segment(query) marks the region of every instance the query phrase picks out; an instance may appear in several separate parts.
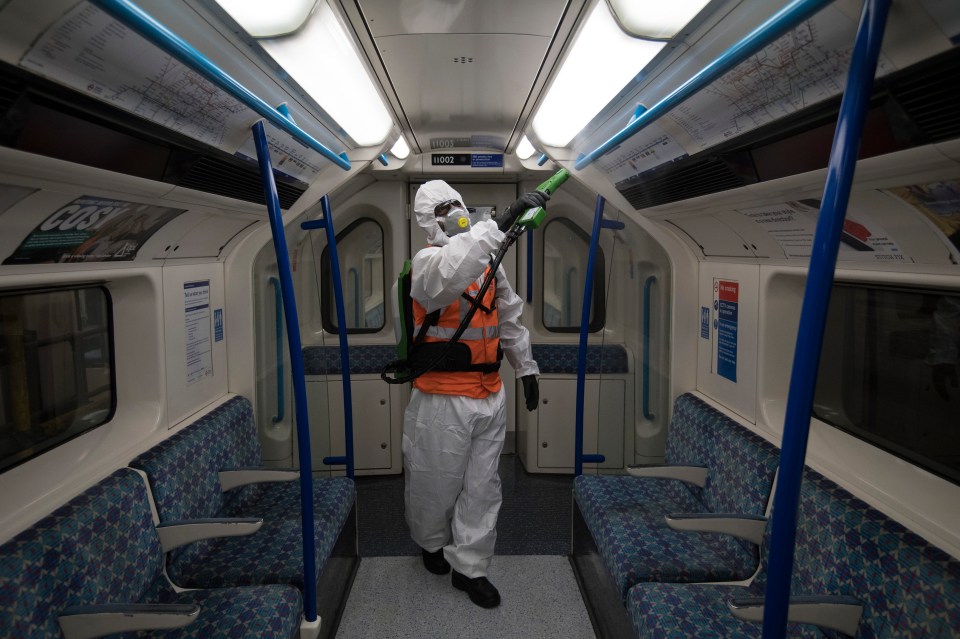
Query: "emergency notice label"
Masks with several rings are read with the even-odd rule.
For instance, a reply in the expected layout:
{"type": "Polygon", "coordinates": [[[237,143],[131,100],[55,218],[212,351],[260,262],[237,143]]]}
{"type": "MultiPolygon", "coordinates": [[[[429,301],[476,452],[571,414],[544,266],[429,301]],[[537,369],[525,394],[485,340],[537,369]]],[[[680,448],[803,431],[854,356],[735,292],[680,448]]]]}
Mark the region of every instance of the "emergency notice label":
{"type": "Polygon", "coordinates": [[[738,308],[739,304],[739,283],[735,281],[714,279],[714,308],[716,315],[715,323],[716,335],[716,370],[717,374],[733,382],[737,381],[738,308]]]}

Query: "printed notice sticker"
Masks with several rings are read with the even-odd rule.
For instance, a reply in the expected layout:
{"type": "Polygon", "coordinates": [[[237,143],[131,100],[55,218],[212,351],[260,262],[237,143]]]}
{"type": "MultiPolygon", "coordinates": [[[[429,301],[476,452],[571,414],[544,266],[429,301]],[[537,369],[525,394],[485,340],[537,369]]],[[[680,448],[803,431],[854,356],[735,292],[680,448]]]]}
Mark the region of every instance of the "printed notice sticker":
{"type": "Polygon", "coordinates": [[[738,308],[739,302],[739,283],[734,281],[714,279],[714,309],[716,313],[715,327],[716,331],[716,370],[717,374],[733,382],[737,381],[738,308]]]}
{"type": "Polygon", "coordinates": [[[210,300],[210,280],[184,282],[186,362],[186,370],[187,386],[213,374],[212,365],[211,323],[210,300]]]}

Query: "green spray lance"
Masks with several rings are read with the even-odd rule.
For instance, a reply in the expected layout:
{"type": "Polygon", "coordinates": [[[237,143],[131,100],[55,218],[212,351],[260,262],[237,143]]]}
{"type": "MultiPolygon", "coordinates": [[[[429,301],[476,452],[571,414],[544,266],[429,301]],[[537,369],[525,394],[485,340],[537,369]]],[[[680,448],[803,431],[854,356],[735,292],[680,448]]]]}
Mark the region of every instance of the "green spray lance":
{"type": "MultiPolygon", "coordinates": [[[[518,216],[506,231],[506,236],[495,255],[491,259],[489,271],[477,294],[473,296],[474,302],[462,320],[456,332],[447,343],[447,347],[441,355],[427,365],[413,370],[408,361],[413,345],[408,342],[411,336],[410,327],[401,326],[397,350],[399,359],[386,365],[381,372],[381,379],[390,384],[406,383],[435,368],[443,361],[453,344],[457,342],[466,329],[479,306],[509,248],[526,230],[540,228],[547,214],[544,207],[536,207],[527,210],[518,216]]],[[[535,189],[551,196],[570,176],[569,170],[561,169],[535,189]]],[[[400,317],[405,317],[404,305],[409,303],[409,259],[398,281],[398,302],[401,310],[400,317]]]]}

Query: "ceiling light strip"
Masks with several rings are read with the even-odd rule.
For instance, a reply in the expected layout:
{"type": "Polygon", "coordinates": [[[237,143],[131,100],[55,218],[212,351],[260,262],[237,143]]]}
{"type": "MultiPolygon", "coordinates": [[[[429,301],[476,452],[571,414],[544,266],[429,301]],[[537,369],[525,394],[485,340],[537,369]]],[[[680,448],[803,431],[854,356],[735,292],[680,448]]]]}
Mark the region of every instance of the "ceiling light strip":
{"type": "Polygon", "coordinates": [[[91,2],[226,92],[276,126],[313,149],[344,170],[350,170],[351,165],[346,153],[338,155],[301,129],[290,120],[223,71],[204,55],[131,2],[127,0],[91,0],[91,2]]]}

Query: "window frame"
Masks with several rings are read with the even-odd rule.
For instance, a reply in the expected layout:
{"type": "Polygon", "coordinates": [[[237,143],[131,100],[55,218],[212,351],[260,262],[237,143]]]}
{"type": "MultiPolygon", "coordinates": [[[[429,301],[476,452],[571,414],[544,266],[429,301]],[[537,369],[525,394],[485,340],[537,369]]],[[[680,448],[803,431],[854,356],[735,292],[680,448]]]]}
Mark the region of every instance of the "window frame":
{"type": "MultiPolygon", "coordinates": [[[[363,216],[354,220],[334,237],[338,245],[350,233],[363,223],[370,222],[376,225],[381,235],[381,249],[383,254],[382,265],[382,272],[384,307],[384,313],[383,324],[377,328],[346,328],[346,334],[375,334],[387,328],[387,319],[389,290],[387,286],[386,255],[386,236],[382,224],[372,217],[363,216]]],[[[320,259],[322,278],[321,284],[320,315],[322,328],[327,332],[334,334],[338,334],[338,329],[334,322],[336,311],[333,298],[332,271],[330,261],[329,244],[323,247],[320,259]]],[[[358,285],[363,286],[362,278],[358,285]]],[[[341,271],[341,279],[345,275],[341,271]]]]}
{"type": "MultiPolygon", "coordinates": [[[[111,422],[116,415],[118,403],[116,360],[116,341],[112,294],[104,281],[68,284],[60,286],[29,287],[5,289],[0,289],[0,297],[24,296],[87,290],[100,290],[103,295],[105,314],[103,327],[105,331],[106,343],[109,349],[108,365],[110,398],[108,412],[101,421],[61,438],[52,437],[32,446],[22,449],[5,460],[0,458],[0,475],[35,459],[81,436],[89,433],[111,422]]],[[[56,340],[50,343],[71,342],[77,343],[93,334],[90,330],[79,330],[70,337],[56,340]]],[[[31,410],[31,428],[39,428],[39,425],[33,423],[33,414],[31,410]]],[[[79,313],[80,305],[75,304],[75,311],[79,313]]]]}
{"type": "MultiPolygon", "coordinates": [[[[571,219],[567,217],[556,217],[544,224],[542,232],[540,266],[540,291],[539,295],[540,307],[540,323],[546,331],[557,333],[579,333],[581,329],[579,321],[575,326],[554,327],[548,326],[544,320],[544,311],[546,284],[544,280],[546,269],[546,255],[547,231],[554,223],[561,223],[572,231],[587,243],[589,258],[590,235],[571,219]]],[[[605,303],[605,259],[603,248],[598,244],[594,262],[592,297],[591,306],[594,316],[588,325],[588,333],[595,333],[604,329],[606,308],[605,303]]]]}

